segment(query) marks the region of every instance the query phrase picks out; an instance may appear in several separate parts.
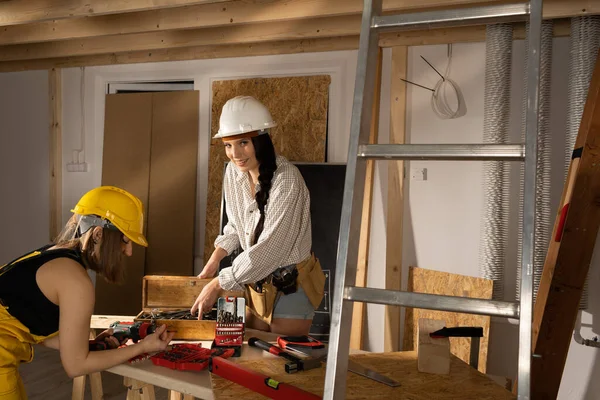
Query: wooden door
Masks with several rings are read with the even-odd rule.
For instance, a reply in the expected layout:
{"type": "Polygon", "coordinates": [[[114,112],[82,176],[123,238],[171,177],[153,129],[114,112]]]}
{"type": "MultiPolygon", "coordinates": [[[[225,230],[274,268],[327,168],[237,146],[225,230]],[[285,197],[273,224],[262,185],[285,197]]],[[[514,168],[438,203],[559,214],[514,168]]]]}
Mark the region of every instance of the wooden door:
{"type": "Polygon", "coordinates": [[[126,259],[126,281],[121,285],[109,284],[99,277],[96,281],[96,314],[135,315],[142,309],[142,277],[150,274],[193,275],[194,227],[196,203],[196,182],[199,112],[199,98],[197,90],[173,92],[110,94],[106,96],[104,140],[102,171],[102,185],[114,185],[129,191],[140,198],[144,205],[145,219],[144,231],[149,243],[148,249],[134,244],[133,256],[126,259]]]}

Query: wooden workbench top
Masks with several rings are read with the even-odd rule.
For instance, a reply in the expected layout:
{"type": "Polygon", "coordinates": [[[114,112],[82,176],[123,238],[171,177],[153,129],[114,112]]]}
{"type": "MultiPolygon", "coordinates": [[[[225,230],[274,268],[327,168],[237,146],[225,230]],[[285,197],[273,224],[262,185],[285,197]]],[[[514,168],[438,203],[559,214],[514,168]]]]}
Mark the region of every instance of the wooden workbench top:
{"type": "MultiPolygon", "coordinates": [[[[514,395],[491,379],[472,368],[461,360],[452,356],[449,375],[436,375],[417,372],[417,356],[415,351],[405,352],[357,354],[349,356],[357,362],[367,367],[390,377],[400,382],[401,386],[393,388],[350,372],[348,372],[346,399],[401,399],[408,400],[459,399],[483,399],[492,400],[516,399],[514,395]]],[[[323,392],[325,369],[324,365],[318,369],[290,374],[286,374],[284,368],[286,360],[278,358],[248,360],[232,358],[232,360],[282,382],[288,383],[321,396],[323,392]]],[[[211,374],[211,379],[214,398],[218,400],[238,399],[264,399],[264,397],[234,383],[211,374]]]]}

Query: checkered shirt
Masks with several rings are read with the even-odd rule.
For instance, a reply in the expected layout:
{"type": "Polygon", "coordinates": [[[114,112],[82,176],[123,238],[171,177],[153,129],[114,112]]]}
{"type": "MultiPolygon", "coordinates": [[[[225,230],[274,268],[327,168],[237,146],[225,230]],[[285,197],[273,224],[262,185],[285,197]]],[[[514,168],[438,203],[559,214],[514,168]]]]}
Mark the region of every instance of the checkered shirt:
{"type": "MultiPolygon", "coordinates": [[[[310,255],[312,242],[311,231],[310,200],[309,192],[302,176],[297,167],[281,156],[276,157],[277,168],[273,176],[269,198],[265,207],[265,215],[264,228],[256,244],[251,246],[253,234],[260,217],[260,212],[251,190],[249,174],[240,172],[232,162],[228,164],[224,178],[224,189],[228,222],[221,235],[216,238],[214,247],[221,247],[229,254],[240,246],[243,251],[235,259],[230,267],[222,269],[219,274],[219,283],[224,290],[242,290],[244,284],[253,283],[266,277],[280,267],[301,262],[310,255]]],[[[259,190],[258,183],[255,191],[259,190]]]]}

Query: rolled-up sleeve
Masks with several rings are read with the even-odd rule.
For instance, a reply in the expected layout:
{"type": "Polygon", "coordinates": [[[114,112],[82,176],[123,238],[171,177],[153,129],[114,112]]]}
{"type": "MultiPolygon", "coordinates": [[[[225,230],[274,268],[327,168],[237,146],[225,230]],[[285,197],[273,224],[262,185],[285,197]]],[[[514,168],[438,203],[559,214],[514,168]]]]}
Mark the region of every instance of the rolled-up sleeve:
{"type": "Polygon", "coordinates": [[[265,213],[264,229],[257,242],[239,255],[233,262],[231,267],[225,268],[219,272],[219,279],[221,287],[226,290],[240,290],[243,284],[255,282],[264,278],[274,271],[279,267],[284,266],[290,259],[291,254],[297,253],[298,262],[310,252],[310,199],[302,178],[290,173],[291,176],[282,177],[278,184],[272,187],[265,213]],[[299,242],[308,243],[308,245],[298,245],[299,242]]]}
{"type": "Polygon", "coordinates": [[[223,234],[217,237],[214,243],[215,248],[220,247],[226,251],[228,255],[229,255],[240,246],[239,236],[235,227],[229,220],[223,230],[223,234]]]}

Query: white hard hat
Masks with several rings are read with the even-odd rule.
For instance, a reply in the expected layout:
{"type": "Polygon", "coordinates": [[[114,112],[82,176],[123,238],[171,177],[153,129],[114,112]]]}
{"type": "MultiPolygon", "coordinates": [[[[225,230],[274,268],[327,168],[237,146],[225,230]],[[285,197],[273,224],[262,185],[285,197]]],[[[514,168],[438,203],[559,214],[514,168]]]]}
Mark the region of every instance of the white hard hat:
{"type": "Polygon", "coordinates": [[[269,111],[261,102],[250,96],[237,96],[227,101],[224,105],[221,114],[219,124],[219,132],[212,138],[222,138],[255,131],[262,131],[277,126],[272,117],[269,111]]]}

